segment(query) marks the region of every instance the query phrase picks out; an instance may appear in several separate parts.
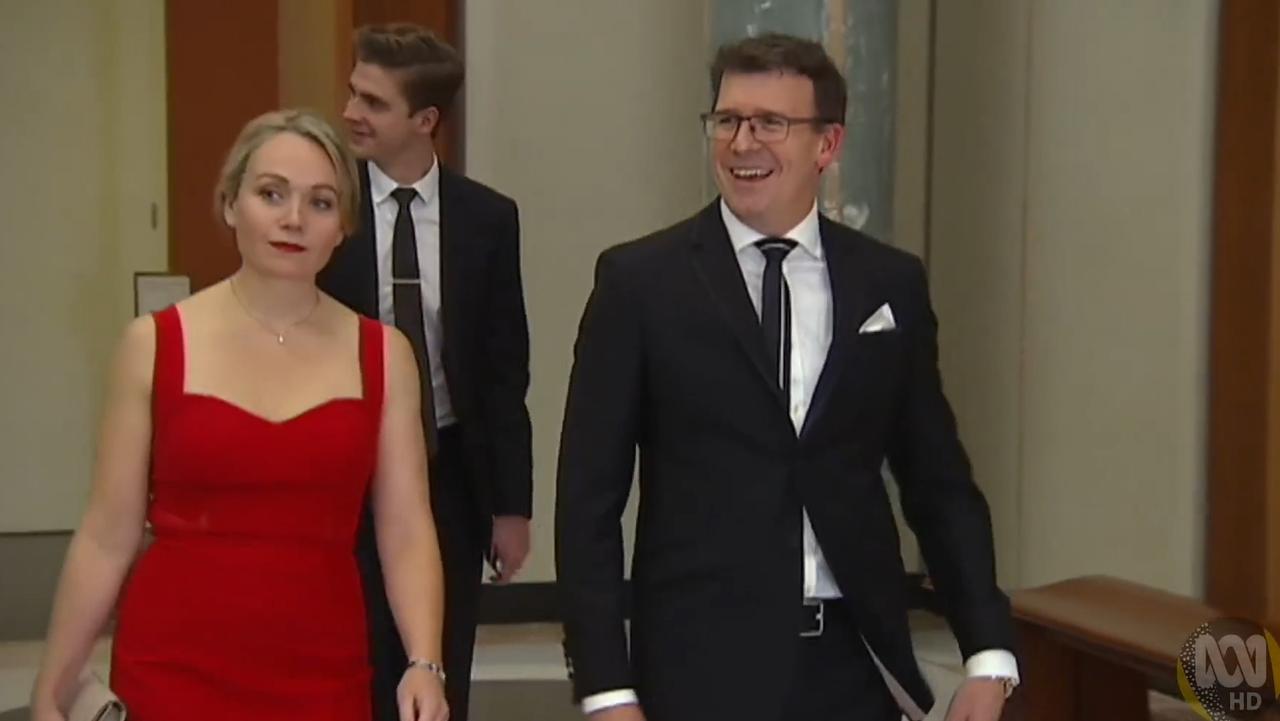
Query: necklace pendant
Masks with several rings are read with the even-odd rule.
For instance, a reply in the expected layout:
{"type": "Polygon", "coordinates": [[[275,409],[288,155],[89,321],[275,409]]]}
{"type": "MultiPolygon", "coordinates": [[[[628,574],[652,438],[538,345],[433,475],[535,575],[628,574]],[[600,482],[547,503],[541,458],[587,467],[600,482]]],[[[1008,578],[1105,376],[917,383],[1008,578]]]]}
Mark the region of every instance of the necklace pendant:
{"type": "Polygon", "coordinates": [[[285,338],[283,334],[277,334],[277,336],[276,336],[278,344],[283,345],[285,342],[285,338]]]}

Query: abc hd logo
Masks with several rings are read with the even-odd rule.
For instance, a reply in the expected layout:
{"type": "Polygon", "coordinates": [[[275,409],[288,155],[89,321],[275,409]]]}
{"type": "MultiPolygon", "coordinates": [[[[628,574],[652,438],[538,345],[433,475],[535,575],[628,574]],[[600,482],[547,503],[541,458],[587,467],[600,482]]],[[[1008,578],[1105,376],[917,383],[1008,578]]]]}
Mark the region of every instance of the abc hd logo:
{"type": "Polygon", "coordinates": [[[1280,647],[1271,633],[1260,625],[1242,619],[1224,618],[1201,625],[1183,645],[1178,664],[1178,684],[1184,699],[1206,721],[1227,721],[1260,718],[1262,713],[1276,708],[1280,693],[1280,647]]]}

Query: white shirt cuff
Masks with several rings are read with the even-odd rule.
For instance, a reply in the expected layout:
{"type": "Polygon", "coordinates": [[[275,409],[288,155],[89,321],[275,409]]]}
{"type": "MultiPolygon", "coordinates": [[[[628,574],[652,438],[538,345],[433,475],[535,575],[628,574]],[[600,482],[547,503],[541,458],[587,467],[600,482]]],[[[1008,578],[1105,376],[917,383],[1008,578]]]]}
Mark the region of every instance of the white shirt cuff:
{"type": "Polygon", "coordinates": [[[638,697],[633,689],[627,688],[598,693],[583,698],[581,705],[583,713],[589,715],[596,712],[617,706],[639,704],[638,697]]]}
{"type": "MultiPolygon", "coordinates": [[[[970,677],[995,677],[1012,679],[1015,684],[1020,682],[1016,659],[1010,651],[996,649],[978,652],[965,661],[966,674],[970,677]]],[[[618,689],[594,694],[584,698],[581,705],[583,713],[588,715],[615,706],[638,704],[638,698],[633,689],[618,689]]]]}
{"type": "Polygon", "coordinates": [[[1006,678],[1011,679],[1016,686],[1020,681],[1016,659],[1012,653],[1006,650],[992,649],[976,653],[966,660],[965,665],[967,677],[985,677],[1006,678]]]}

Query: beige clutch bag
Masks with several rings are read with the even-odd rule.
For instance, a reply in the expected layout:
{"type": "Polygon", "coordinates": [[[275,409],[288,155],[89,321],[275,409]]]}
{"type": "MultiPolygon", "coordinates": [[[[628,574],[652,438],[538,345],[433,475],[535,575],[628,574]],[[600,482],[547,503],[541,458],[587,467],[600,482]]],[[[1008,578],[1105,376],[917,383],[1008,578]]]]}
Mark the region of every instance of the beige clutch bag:
{"type": "Polygon", "coordinates": [[[67,721],[126,721],[127,713],[123,703],[97,675],[87,672],[81,679],[67,715],[67,721]]]}

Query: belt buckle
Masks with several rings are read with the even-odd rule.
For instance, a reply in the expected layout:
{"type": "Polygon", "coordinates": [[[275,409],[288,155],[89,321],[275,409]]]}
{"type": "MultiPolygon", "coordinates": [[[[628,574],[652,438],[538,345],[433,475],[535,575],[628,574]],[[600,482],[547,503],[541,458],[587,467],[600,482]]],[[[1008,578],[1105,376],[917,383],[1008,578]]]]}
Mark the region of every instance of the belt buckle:
{"type": "Polygon", "coordinates": [[[800,637],[805,638],[814,638],[822,636],[825,628],[825,607],[824,602],[820,599],[806,599],[803,606],[816,608],[815,614],[816,624],[816,629],[812,628],[801,630],[800,637]]]}

